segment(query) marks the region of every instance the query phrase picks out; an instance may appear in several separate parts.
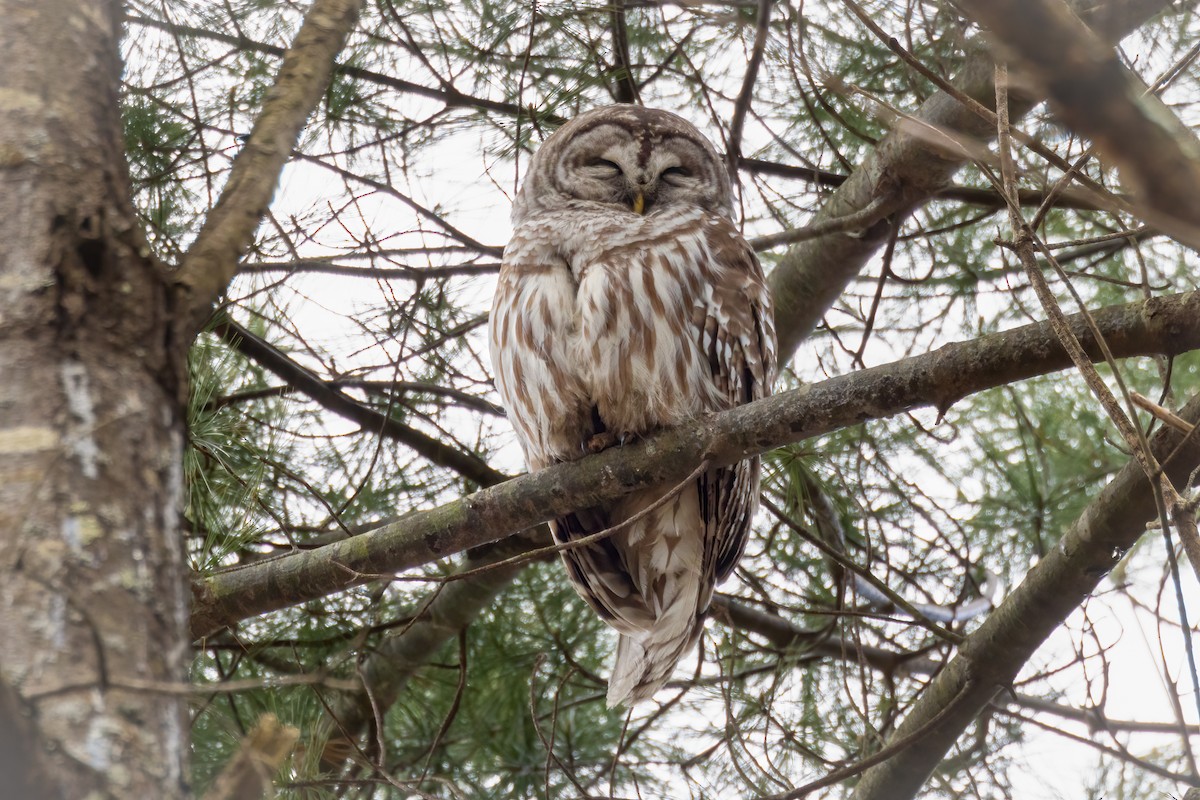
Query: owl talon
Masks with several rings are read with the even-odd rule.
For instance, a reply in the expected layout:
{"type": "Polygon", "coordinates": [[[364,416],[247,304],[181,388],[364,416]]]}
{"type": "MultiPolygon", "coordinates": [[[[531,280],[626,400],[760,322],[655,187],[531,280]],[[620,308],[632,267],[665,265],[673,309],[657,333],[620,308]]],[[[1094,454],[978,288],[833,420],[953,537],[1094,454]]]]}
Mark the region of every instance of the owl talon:
{"type": "Polygon", "coordinates": [[[606,431],[596,434],[589,438],[584,444],[584,448],[588,453],[595,454],[600,452],[617,443],[618,439],[612,432],[606,431]]]}

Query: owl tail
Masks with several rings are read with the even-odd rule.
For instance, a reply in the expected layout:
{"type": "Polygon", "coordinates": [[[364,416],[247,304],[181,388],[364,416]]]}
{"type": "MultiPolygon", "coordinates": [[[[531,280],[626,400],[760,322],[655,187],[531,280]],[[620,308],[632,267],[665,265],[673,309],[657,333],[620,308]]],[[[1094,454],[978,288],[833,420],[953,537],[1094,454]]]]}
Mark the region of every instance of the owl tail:
{"type": "Polygon", "coordinates": [[[607,694],[607,707],[612,708],[626,701],[633,703],[648,699],[663,685],[673,672],[678,659],[693,647],[703,627],[703,615],[692,614],[683,624],[663,624],[675,622],[668,617],[660,619],[654,628],[631,635],[620,634],[607,694]]]}

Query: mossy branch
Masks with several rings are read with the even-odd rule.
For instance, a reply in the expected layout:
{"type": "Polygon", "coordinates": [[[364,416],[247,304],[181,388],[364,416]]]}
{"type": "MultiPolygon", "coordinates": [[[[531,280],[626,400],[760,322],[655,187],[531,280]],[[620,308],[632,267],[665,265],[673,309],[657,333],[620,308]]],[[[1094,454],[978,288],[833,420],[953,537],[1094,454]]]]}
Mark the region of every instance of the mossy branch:
{"type": "MultiPolygon", "coordinates": [[[[200,638],[242,619],[311,600],[500,539],[576,509],[601,504],[638,489],[678,482],[705,458],[722,465],[869,420],[887,418],[918,407],[934,407],[943,412],[967,395],[1069,367],[1071,362],[1046,322],[943,347],[933,352],[835,378],[778,395],[673,429],[641,442],[509,480],[428,511],[415,513],[372,531],[317,548],[198,578],[193,585],[192,635],[200,638]]],[[[1094,311],[1097,326],[1116,358],[1154,354],[1173,355],[1200,347],[1200,293],[1192,292],[1094,311]]],[[[1067,319],[1091,359],[1101,358],[1090,331],[1079,314],[1067,319]]]]}

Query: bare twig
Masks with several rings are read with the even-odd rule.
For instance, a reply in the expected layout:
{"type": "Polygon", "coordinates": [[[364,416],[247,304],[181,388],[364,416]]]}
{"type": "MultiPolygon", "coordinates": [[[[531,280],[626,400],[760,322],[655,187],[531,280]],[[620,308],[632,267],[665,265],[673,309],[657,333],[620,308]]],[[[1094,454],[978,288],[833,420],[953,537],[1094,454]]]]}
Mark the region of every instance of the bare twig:
{"type": "Polygon", "coordinates": [[[842,217],[827,219],[804,227],[791,229],[755,238],[749,240],[750,245],[757,251],[767,250],[782,244],[793,244],[823,237],[836,233],[845,233],[859,231],[870,227],[886,217],[886,212],[882,210],[887,208],[891,199],[890,195],[881,195],[860,210],[842,217]]]}
{"type": "Polygon", "coordinates": [[[773,0],[759,0],[756,21],[755,37],[741,87],[735,101],[733,114],[731,119],[727,147],[727,163],[731,177],[735,178],[741,155],[741,144],[745,120],[753,95],[754,87],[764,54],[773,0]]]}
{"type": "MultiPolygon", "coordinates": [[[[740,168],[751,173],[801,180],[821,186],[836,187],[844,183],[849,176],[843,174],[806,167],[753,158],[742,157],[739,162],[740,168]]],[[[1005,199],[999,192],[992,189],[957,185],[950,185],[938,189],[932,194],[932,198],[955,201],[988,207],[1001,208],[1005,206],[1005,199]]],[[[1096,210],[1107,208],[1109,204],[1097,202],[1094,194],[1068,188],[1055,199],[1054,207],[1067,209],[1096,210]]],[[[1041,206],[1046,198],[1047,192],[1039,189],[1019,188],[1018,199],[1022,206],[1041,206]]]]}
{"type": "MultiPolygon", "coordinates": [[[[519,119],[529,117],[531,112],[520,105],[472,95],[449,87],[434,88],[422,85],[386,74],[350,65],[338,64],[335,69],[341,74],[401,92],[440,101],[448,107],[475,109],[497,113],[519,119]]],[[[128,22],[138,26],[163,30],[171,33],[223,43],[239,49],[283,58],[288,49],[252,40],[240,34],[232,34],[214,30],[156,19],[131,13],[126,18],[128,22]]],[[[565,120],[553,115],[546,115],[541,118],[552,125],[560,124],[565,120]]]]}
{"type": "Polygon", "coordinates": [[[1134,404],[1150,413],[1162,422],[1185,434],[1189,434],[1193,431],[1195,426],[1183,419],[1173,412],[1156,403],[1138,392],[1132,392],[1131,396],[1134,404]]]}

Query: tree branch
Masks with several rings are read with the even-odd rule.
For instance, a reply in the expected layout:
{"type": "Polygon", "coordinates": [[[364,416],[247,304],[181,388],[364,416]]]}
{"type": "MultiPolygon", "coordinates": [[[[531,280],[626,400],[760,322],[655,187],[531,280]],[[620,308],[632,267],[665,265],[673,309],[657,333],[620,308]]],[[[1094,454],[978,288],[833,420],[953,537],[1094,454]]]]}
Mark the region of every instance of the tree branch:
{"type": "Polygon", "coordinates": [[[332,258],[315,258],[275,262],[242,262],[237,270],[239,274],[285,273],[292,275],[307,273],[316,273],[372,280],[405,280],[418,281],[437,280],[462,276],[493,275],[499,273],[500,265],[496,262],[463,263],[459,265],[411,267],[404,266],[384,267],[363,266],[359,267],[339,264],[332,258]]]}
{"type": "Polygon", "coordinates": [[[392,197],[407,205],[419,216],[433,223],[442,229],[443,235],[481,254],[497,258],[501,257],[504,249],[502,246],[488,245],[478,241],[449,223],[438,213],[423,206],[385,182],[355,173],[329,162],[309,156],[297,154],[297,159],[334,173],[345,180],[360,183],[378,192],[392,197]]]}
{"type": "MultiPolygon", "coordinates": [[[[828,221],[851,216],[886,198],[878,213],[879,222],[862,232],[832,234],[792,246],[769,277],[777,315],[781,361],[786,361],[886,239],[891,227],[941,190],[964,161],[930,146],[927,138],[905,125],[889,133],[826,201],[808,226],[822,225],[828,221]]],[[[940,129],[953,131],[968,140],[989,141],[995,134],[994,126],[941,90],[925,101],[914,115],[917,120],[940,129]]],[[[1128,3],[1101,4],[1084,17],[1105,40],[1118,40],[1170,5],[1169,0],[1137,0],[1128,3]]],[[[994,102],[992,57],[978,49],[969,55],[955,83],[962,93],[991,108],[994,102]]],[[[1029,111],[1035,100],[1013,98],[1010,113],[1013,119],[1029,111]]]]}
{"type": "Polygon", "coordinates": [[[177,278],[177,330],[180,341],[191,341],[238,270],[238,261],[253,241],[254,234],[273,197],[282,167],[289,159],[305,123],[327,87],[335,60],[357,19],[363,0],[315,0],[283,61],[276,82],[268,94],[246,144],[236,158],[220,198],[208,214],[194,243],[183,258],[177,278]]]}
{"type": "Polygon", "coordinates": [[[494,469],[476,456],[459,450],[360,403],[337,387],[315,375],[277,349],[226,317],[214,327],[214,332],[233,348],[284,380],[287,386],[303,393],[325,408],[361,426],[366,430],[402,443],[434,464],[451,469],[479,486],[488,486],[505,481],[509,477],[494,469]]]}
{"type": "MultiPolygon", "coordinates": [[[[457,90],[452,87],[433,88],[378,72],[345,64],[338,64],[335,71],[350,77],[406,93],[437,100],[452,108],[466,108],[482,110],[522,119],[530,117],[530,109],[514,104],[471,95],[457,90]]],[[[227,33],[136,15],[129,15],[126,19],[131,23],[180,35],[220,42],[236,48],[282,58],[288,51],[284,48],[252,40],[240,35],[227,33]]],[[[566,121],[555,115],[539,115],[538,119],[554,126],[566,121]]]]}
{"type": "Polygon", "coordinates": [[[340,694],[328,703],[329,718],[323,723],[323,735],[327,737],[320,759],[325,770],[335,770],[343,764],[347,754],[356,751],[351,740],[363,732],[375,713],[385,714],[396,701],[412,676],[429,661],[443,646],[471,624],[519,574],[525,565],[517,564],[482,572],[475,572],[479,568],[505,559],[519,552],[547,544],[550,536],[544,531],[540,538],[514,537],[484,552],[476,552],[465,560],[461,570],[476,573],[469,578],[439,585],[429,600],[422,605],[416,617],[401,630],[387,637],[367,655],[360,671],[365,690],[340,694]]]}
{"type": "Polygon", "coordinates": [[[907,653],[845,640],[824,630],[811,631],[801,628],[784,618],[746,605],[727,595],[718,593],[713,596],[712,605],[721,611],[714,614],[714,618],[740,630],[757,634],[765,638],[774,646],[798,654],[860,661],[890,677],[905,675],[928,675],[937,672],[939,663],[924,653],[907,653]]]}
{"type": "MultiPolygon", "coordinates": [[[[1064,368],[1071,363],[1047,323],[1040,323],[945,346],[934,352],[836,378],[759,401],[659,434],[645,441],[516,478],[439,507],[407,517],[366,534],[314,549],[207,576],[193,584],[192,632],[198,638],[244,618],[310,600],[499,539],[580,508],[606,503],[634,490],[677,482],[705,457],[719,467],[780,446],[869,420],[892,416],[917,407],[932,406],[944,411],[969,394],[1064,368]]],[[[1200,347],[1200,293],[1194,292],[1097,310],[1093,317],[1114,356],[1175,354],[1200,347]]],[[[1088,326],[1078,314],[1069,323],[1091,358],[1102,358],[1088,326]]]]}
{"type": "Polygon", "coordinates": [[[746,116],[749,110],[758,73],[764,55],[773,0],[759,0],[756,18],[755,36],[743,81],[735,101],[730,126],[727,147],[727,167],[732,177],[736,180],[736,170],[740,163],[742,135],[746,116]]]}
{"type": "Polygon", "coordinates": [[[1105,155],[1119,166],[1122,175],[1148,212],[1145,219],[1193,248],[1200,245],[1200,141],[1156,95],[1147,92],[1146,84],[1122,65],[1112,47],[1102,42],[1059,0],[963,0],[962,4],[976,20],[990,29],[1003,53],[1012,57],[1049,94],[1052,104],[1070,127],[1091,138],[1105,155]]]}
{"type": "MultiPolygon", "coordinates": [[[[837,659],[866,665],[888,677],[935,675],[944,664],[925,653],[897,651],[846,640],[825,630],[807,630],[778,615],[766,612],[741,603],[734,597],[718,593],[713,596],[713,606],[722,610],[714,615],[715,619],[739,630],[763,637],[773,646],[789,653],[788,663],[802,665],[806,656],[837,659]]],[[[1168,734],[1200,734],[1200,725],[1181,725],[1176,722],[1149,722],[1137,720],[1108,718],[1099,707],[1077,708],[1025,693],[1005,692],[993,699],[992,706],[1000,710],[1014,705],[1028,710],[1047,714],[1086,725],[1090,731],[1129,732],[1150,732],[1168,734]]]]}
{"type": "MultiPolygon", "coordinates": [[[[742,157],[738,160],[740,168],[752,173],[799,180],[827,187],[837,187],[845,183],[849,176],[838,173],[759,159],[742,157]]],[[[937,190],[930,199],[951,200],[999,209],[1005,207],[1005,199],[994,189],[957,185],[950,185],[937,190]]],[[[1054,198],[1052,207],[1081,210],[1102,210],[1108,207],[1096,202],[1094,195],[1069,186],[1054,198]]],[[[1040,207],[1047,199],[1047,190],[1027,188],[1022,188],[1018,190],[1018,202],[1023,206],[1040,207]]]]}
{"type": "MultiPolygon", "coordinates": [[[[349,388],[354,388],[388,397],[412,395],[426,395],[447,398],[455,404],[485,414],[502,418],[506,415],[504,409],[484,398],[456,388],[427,382],[374,380],[351,378],[323,379],[311,377],[334,391],[349,388]]],[[[265,398],[286,396],[297,389],[293,384],[274,386],[240,392],[216,398],[205,404],[205,411],[214,411],[228,406],[265,398]]],[[[307,372],[296,363],[295,368],[303,372],[307,372]]],[[[382,419],[389,419],[380,415],[382,419]]]]}
{"type": "Polygon", "coordinates": [[[611,32],[613,44],[613,65],[610,74],[614,82],[613,93],[616,102],[630,104],[640,102],[637,82],[634,78],[629,48],[627,25],[624,0],[613,0],[610,16],[611,32]]]}
{"type": "MultiPolygon", "coordinates": [[[[965,639],[958,652],[923,692],[892,736],[897,740],[923,728],[936,716],[942,723],[905,752],[866,771],[855,790],[853,800],[893,800],[915,796],[935,768],[969,724],[1007,688],[1037,648],[1095,588],[1145,530],[1146,523],[1156,517],[1155,491],[1139,464],[1133,461],[1125,465],[1051,550],[976,631],[965,639]]],[[[1200,462],[1200,437],[1193,435],[1187,441],[1171,428],[1162,428],[1151,440],[1151,449],[1172,481],[1183,481],[1200,462]]],[[[1200,396],[1194,397],[1179,414],[1193,423],[1200,419],[1200,396]]]]}

